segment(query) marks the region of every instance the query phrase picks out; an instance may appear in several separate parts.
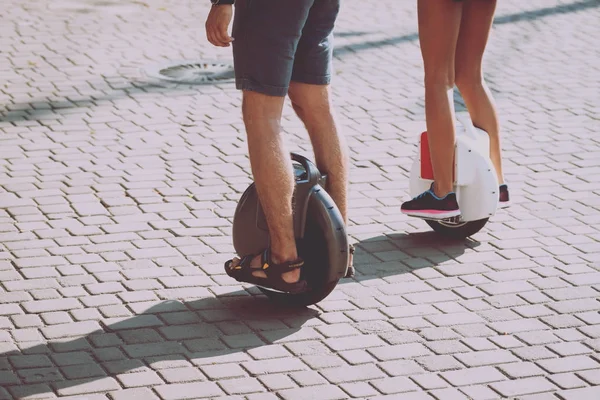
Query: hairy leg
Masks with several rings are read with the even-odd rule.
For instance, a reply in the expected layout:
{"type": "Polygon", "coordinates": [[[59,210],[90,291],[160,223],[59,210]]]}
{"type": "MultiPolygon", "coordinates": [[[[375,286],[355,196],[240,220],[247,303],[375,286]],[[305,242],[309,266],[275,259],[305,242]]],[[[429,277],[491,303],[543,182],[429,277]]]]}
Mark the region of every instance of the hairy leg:
{"type": "Polygon", "coordinates": [[[483,56],[488,40],[496,7],[496,0],[467,0],[463,6],[462,19],[456,52],[455,67],[456,84],[464,100],[474,125],[486,131],[490,138],[490,156],[497,172],[499,183],[504,183],[501,158],[501,145],[498,118],[491,93],[483,78],[482,65],[483,56]]]}
{"type": "Polygon", "coordinates": [[[289,95],[294,109],[299,117],[303,122],[309,134],[315,154],[317,166],[321,172],[328,175],[326,190],[331,196],[341,213],[346,224],[348,223],[347,206],[348,174],[348,151],[344,136],[338,130],[334,115],[332,110],[329,93],[330,89],[328,85],[315,85],[296,82],[292,82],[289,89],[289,95]]]}
{"type": "MultiPolygon", "coordinates": [[[[293,227],[293,221],[292,198],[295,185],[289,152],[286,151],[280,132],[280,126],[284,97],[270,96],[251,91],[244,91],[242,109],[244,122],[247,133],[250,161],[255,184],[266,217],[270,235],[272,259],[276,263],[294,260],[298,258],[293,227]]],[[[297,282],[300,277],[300,269],[296,269],[281,275],[286,282],[297,282]]],[[[250,265],[259,269],[252,274],[261,277],[267,277],[260,269],[260,256],[256,256],[250,265]]],[[[235,259],[234,265],[240,261],[235,259]]]]}
{"type": "Polygon", "coordinates": [[[462,3],[452,0],[418,0],[418,9],[419,37],[424,66],[425,78],[425,100],[426,122],[435,183],[434,191],[437,196],[442,197],[453,190],[454,145],[455,141],[454,112],[452,93],[454,85],[454,59],[461,18],[462,3]]]}

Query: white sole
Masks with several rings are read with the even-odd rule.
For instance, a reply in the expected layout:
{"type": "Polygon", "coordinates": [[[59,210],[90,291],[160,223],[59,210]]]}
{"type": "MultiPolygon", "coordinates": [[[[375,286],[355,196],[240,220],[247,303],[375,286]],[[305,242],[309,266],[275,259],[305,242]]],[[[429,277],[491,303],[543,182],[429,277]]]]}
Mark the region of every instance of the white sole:
{"type": "Polygon", "coordinates": [[[409,216],[423,219],[434,220],[442,220],[458,216],[460,215],[460,210],[451,211],[433,214],[427,213],[408,211],[402,211],[402,213],[409,216]]]}

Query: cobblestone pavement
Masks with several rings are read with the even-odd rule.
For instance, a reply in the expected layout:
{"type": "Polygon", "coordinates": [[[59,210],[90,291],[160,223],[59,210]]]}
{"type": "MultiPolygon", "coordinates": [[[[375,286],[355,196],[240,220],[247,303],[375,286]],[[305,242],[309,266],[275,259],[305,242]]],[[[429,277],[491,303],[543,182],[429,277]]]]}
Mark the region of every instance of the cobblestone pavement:
{"type": "MultiPolygon", "coordinates": [[[[407,197],[407,177],[418,134],[424,129],[422,75],[414,0],[345,0],[337,31],[335,102],[352,149],[351,236],[358,245],[356,278],[343,280],[331,296],[316,306],[287,313],[259,296],[255,287],[243,287],[224,275],[221,264],[232,254],[231,219],[237,199],[251,180],[239,110],[240,96],[231,83],[190,86],[157,81],[141,74],[141,68],[168,60],[231,59],[230,50],[210,48],[203,33],[208,0],[89,1],[3,0],[0,26],[0,399],[168,400],[214,398],[259,400],[280,399],[461,399],[586,400],[600,398],[600,96],[600,1],[502,0],[486,60],[487,75],[499,107],[503,127],[506,171],[515,205],[497,214],[480,233],[463,243],[443,241],[422,222],[401,216],[398,205],[407,197]]],[[[291,150],[309,151],[307,136],[287,104],[285,127],[291,150]]]]}

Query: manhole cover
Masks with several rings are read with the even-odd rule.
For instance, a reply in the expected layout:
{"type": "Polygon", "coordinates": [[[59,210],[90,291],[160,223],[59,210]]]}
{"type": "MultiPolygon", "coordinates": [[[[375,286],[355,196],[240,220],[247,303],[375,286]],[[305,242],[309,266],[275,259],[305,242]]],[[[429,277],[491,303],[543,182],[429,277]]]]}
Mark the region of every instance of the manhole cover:
{"type": "Polygon", "coordinates": [[[129,2],[121,0],[106,0],[102,1],[96,0],[60,0],[49,3],[48,8],[51,11],[74,12],[72,13],[89,14],[95,12],[101,12],[118,14],[138,12],[145,7],[142,2],[129,2]]]}
{"type": "Polygon", "coordinates": [[[172,62],[158,65],[154,65],[143,69],[144,73],[149,77],[178,83],[191,84],[199,84],[222,83],[230,82],[234,80],[234,70],[232,65],[226,63],[213,61],[183,61],[181,62],[172,62]]]}

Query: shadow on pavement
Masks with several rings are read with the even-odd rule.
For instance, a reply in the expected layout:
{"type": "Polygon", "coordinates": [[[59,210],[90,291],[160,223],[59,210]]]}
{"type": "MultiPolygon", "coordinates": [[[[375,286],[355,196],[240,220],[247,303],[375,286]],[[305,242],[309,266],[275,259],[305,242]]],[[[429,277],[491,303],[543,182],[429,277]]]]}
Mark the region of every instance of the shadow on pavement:
{"type": "Polygon", "coordinates": [[[354,263],[357,273],[355,279],[360,282],[367,280],[383,278],[412,272],[418,269],[434,267],[445,262],[451,261],[464,253],[467,248],[475,248],[481,244],[477,241],[472,239],[454,240],[446,238],[432,231],[414,233],[396,233],[374,237],[355,243],[356,249],[354,263]]]}
{"type": "MultiPolygon", "coordinates": [[[[44,344],[14,350],[9,348],[0,354],[0,398],[4,398],[1,387],[9,391],[16,399],[27,398],[56,391],[60,395],[74,395],[83,394],[85,386],[128,372],[147,371],[150,364],[164,363],[193,365],[197,367],[215,364],[218,356],[220,362],[245,363],[259,363],[243,352],[288,339],[310,320],[318,316],[318,312],[310,308],[292,309],[279,307],[265,298],[255,297],[250,299],[247,292],[234,292],[224,296],[194,300],[189,302],[167,301],[158,302],[153,306],[136,316],[124,318],[106,325],[93,321],[72,324],[72,332],[67,332],[65,326],[51,325],[41,329],[47,337],[57,337],[44,344]],[[77,336],[73,339],[63,339],[58,336],[77,336]],[[87,327],[87,334],[75,332],[87,327]]],[[[114,382],[102,383],[102,392],[119,389],[114,382]]],[[[194,368],[197,382],[209,380],[198,369],[194,368]]]]}
{"type": "Polygon", "coordinates": [[[40,99],[33,99],[29,102],[17,103],[11,103],[0,107],[0,122],[39,121],[43,124],[43,120],[67,119],[75,113],[80,114],[84,113],[90,108],[111,103],[121,99],[134,99],[136,94],[171,94],[176,91],[186,92],[192,95],[202,93],[198,85],[180,84],[165,81],[161,82],[142,83],[132,80],[123,87],[117,87],[110,91],[100,91],[96,94],[84,96],[69,97],[60,101],[51,101],[40,99]]]}
{"type": "Polygon", "coordinates": [[[581,11],[586,9],[600,7],[600,0],[586,0],[544,8],[541,9],[506,15],[496,17],[493,24],[504,24],[517,22],[534,20],[545,17],[559,14],[563,14],[581,11]]]}
{"type": "MultiPolygon", "coordinates": [[[[184,302],[176,301],[157,301],[154,305],[134,316],[122,318],[108,318],[100,322],[91,320],[63,325],[49,325],[41,329],[49,342],[19,349],[8,341],[0,354],[0,377],[3,387],[17,399],[54,392],[60,396],[88,394],[90,385],[101,385],[101,392],[121,389],[115,379],[125,373],[149,371],[151,366],[169,364],[170,376],[174,366],[194,367],[185,371],[194,374],[199,383],[216,378],[205,371],[218,362],[252,365],[264,364],[265,360],[258,356],[256,361],[245,352],[291,339],[307,322],[319,316],[319,312],[311,308],[296,308],[282,307],[261,296],[250,296],[246,290],[219,296],[184,302]]],[[[480,244],[472,240],[449,240],[431,231],[411,234],[396,233],[369,238],[358,243],[355,255],[356,281],[363,282],[380,278],[393,278],[423,268],[430,268],[463,254],[467,248],[475,248],[480,244]]],[[[344,284],[354,280],[342,280],[338,290],[344,292],[344,284]]],[[[364,297],[364,293],[359,291],[355,296],[364,297]]],[[[353,289],[346,287],[350,297],[353,289]]]]}

